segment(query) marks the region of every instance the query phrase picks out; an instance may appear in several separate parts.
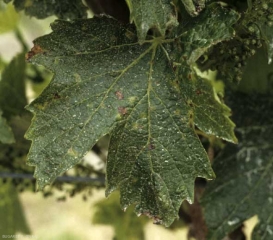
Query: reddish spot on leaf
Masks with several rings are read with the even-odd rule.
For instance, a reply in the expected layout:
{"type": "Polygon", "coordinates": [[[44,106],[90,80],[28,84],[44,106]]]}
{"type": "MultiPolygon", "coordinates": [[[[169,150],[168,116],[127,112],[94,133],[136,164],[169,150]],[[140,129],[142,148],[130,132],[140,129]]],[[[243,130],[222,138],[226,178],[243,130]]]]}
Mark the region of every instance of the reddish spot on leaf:
{"type": "Polygon", "coordinates": [[[196,94],[198,95],[202,94],[202,91],[200,90],[196,90],[196,94]]]}
{"type": "Polygon", "coordinates": [[[149,144],[148,146],[148,150],[152,150],[156,148],[155,147],[153,144],[149,144]]]}
{"type": "Polygon", "coordinates": [[[127,113],[127,109],[124,107],[118,107],[118,111],[121,115],[125,115],[127,113]]]}
{"type": "Polygon", "coordinates": [[[158,216],[153,216],[150,212],[146,211],[141,214],[145,215],[148,216],[148,217],[153,219],[153,223],[156,224],[162,224],[162,219],[158,216]]]}
{"type": "Polygon", "coordinates": [[[57,93],[54,94],[54,99],[60,99],[62,97],[57,93]]]}
{"type": "Polygon", "coordinates": [[[115,93],[115,94],[118,100],[122,100],[124,97],[122,93],[123,92],[118,91],[116,92],[115,93]]]}
{"type": "Polygon", "coordinates": [[[31,59],[34,55],[46,52],[38,45],[34,45],[34,47],[30,50],[32,51],[29,51],[26,55],[26,59],[27,61],[31,59]]]}

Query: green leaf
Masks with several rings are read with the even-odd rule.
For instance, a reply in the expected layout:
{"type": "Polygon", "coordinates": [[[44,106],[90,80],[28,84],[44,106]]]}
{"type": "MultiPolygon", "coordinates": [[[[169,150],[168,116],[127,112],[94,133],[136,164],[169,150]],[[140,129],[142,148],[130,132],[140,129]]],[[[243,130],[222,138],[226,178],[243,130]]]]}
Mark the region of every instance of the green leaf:
{"type": "MultiPolygon", "coordinates": [[[[273,21],[269,23],[271,24],[269,26],[268,23],[261,26],[262,34],[263,37],[265,41],[266,49],[267,47],[268,57],[268,62],[269,64],[272,63],[273,51],[273,21]]],[[[272,17],[272,21],[273,19],[273,15],[271,15],[272,17]]]]}
{"type": "Polygon", "coordinates": [[[246,220],[254,215],[258,215],[259,223],[255,228],[252,238],[253,240],[264,239],[272,239],[273,227],[273,217],[272,213],[273,203],[273,188],[272,184],[273,174],[273,142],[272,138],[273,130],[273,115],[271,110],[273,106],[272,95],[252,94],[251,96],[240,94],[234,94],[232,106],[237,126],[236,130],[239,138],[239,146],[229,144],[215,161],[213,165],[217,178],[213,183],[210,183],[202,200],[205,212],[205,217],[209,230],[208,240],[216,240],[221,239],[226,235],[237,228],[246,220]]]}
{"type": "Polygon", "coordinates": [[[5,118],[2,117],[2,112],[0,109],[0,142],[9,144],[15,142],[15,141],[12,130],[11,129],[8,125],[5,118]]]}
{"type": "Polygon", "coordinates": [[[204,12],[199,16],[195,18],[189,23],[184,26],[182,25],[178,27],[178,32],[183,31],[183,28],[187,29],[186,33],[183,34],[184,49],[183,58],[189,63],[187,64],[192,64],[211,47],[219,43],[230,39],[235,36],[235,31],[231,26],[239,19],[240,15],[234,11],[228,11],[222,7],[217,2],[208,6],[204,12]]]}
{"type": "Polygon", "coordinates": [[[134,22],[137,28],[137,33],[140,41],[144,41],[146,37],[148,30],[153,29],[157,30],[161,36],[165,36],[165,33],[168,28],[172,28],[178,25],[177,18],[176,13],[175,15],[174,7],[171,0],[157,0],[153,1],[139,0],[126,0],[127,3],[130,10],[130,16],[131,22],[134,22]]]}
{"type": "MultiPolygon", "coordinates": [[[[59,18],[66,19],[85,18],[87,17],[87,13],[86,11],[87,9],[83,4],[81,0],[57,0],[59,1],[51,0],[46,0],[48,1],[40,0],[13,0],[13,4],[18,12],[19,11],[24,10],[27,15],[35,17],[42,19],[50,16],[55,15],[59,18]]],[[[12,0],[3,0],[7,3],[12,1],[12,0]]]]}
{"type": "Polygon", "coordinates": [[[182,56],[191,56],[183,49],[190,49],[194,51],[200,47],[207,48],[211,46],[214,33],[217,37],[214,42],[225,40],[232,35],[229,28],[239,17],[234,11],[225,9],[216,4],[207,9],[213,13],[204,12],[203,29],[192,43],[187,42],[189,34],[199,28],[200,21],[192,24],[192,28],[174,38],[166,39],[161,37],[145,41],[140,46],[133,26],[125,26],[112,19],[103,18],[70,22],[57,21],[52,25],[53,33],[36,40],[28,58],[32,63],[44,65],[56,73],[54,78],[41,96],[27,107],[35,115],[26,136],[33,141],[27,162],[36,167],[35,174],[39,189],[51,183],[56,177],[79,162],[87,151],[104,135],[111,133],[111,141],[107,166],[107,194],[117,188],[121,189],[121,202],[124,208],[131,204],[137,204],[136,209],[137,213],[147,215],[168,226],[172,223],[183,200],[193,201],[193,189],[195,177],[202,177],[209,179],[214,177],[207,155],[195,133],[194,124],[207,133],[234,141],[233,130],[234,126],[226,115],[227,108],[215,99],[212,87],[208,81],[198,77],[182,56]],[[225,28],[222,35],[218,34],[218,26],[225,28]],[[208,40],[198,44],[203,39],[208,36],[207,32],[211,33],[208,40]],[[183,48],[189,43],[196,47],[183,48]]]}
{"type": "Polygon", "coordinates": [[[3,235],[13,235],[19,232],[26,234],[30,234],[30,230],[26,221],[24,214],[17,192],[15,188],[12,184],[11,182],[8,182],[4,184],[0,182],[0,234],[4,239],[3,235]]]}
{"type": "Polygon", "coordinates": [[[13,115],[18,115],[24,112],[24,108],[27,103],[25,92],[25,72],[26,66],[24,54],[20,54],[14,58],[5,68],[2,73],[0,84],[0,107],[3,111],[3,115],[8,119],[13,115]]]}

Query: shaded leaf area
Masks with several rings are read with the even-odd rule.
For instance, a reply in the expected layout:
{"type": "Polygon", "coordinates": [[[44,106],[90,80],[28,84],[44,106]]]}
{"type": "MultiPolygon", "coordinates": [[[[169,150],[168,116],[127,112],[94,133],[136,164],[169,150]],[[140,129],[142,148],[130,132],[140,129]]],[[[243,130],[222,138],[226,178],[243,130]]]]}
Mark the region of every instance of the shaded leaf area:
{"type": "Polygon", "coordinates": [[[11,128],[8,125],[6,119],[2,117],[2,112],[0,109],[0,142],[3,143],[13,143],[15,141],[14,138],[11,128]]]}
{"type": "Polygon", "coordinates": [[[273,63],[269,64],[268,63],[267,59],[267,55],[264,49],[259,49],[256,54],[249,59],[243,75],[243,79],[237,87],[239,91],[241,91],[247,93],[268,93],[273,90],[273,63]]]}
{"type": "Polygon", "coordinates": [[[27,104],[25,94],[24,77],[25,79],[25,69],[26,65],[24,59],[24,54],[20,54],[14,58],[4,69],[1,76],[0,83],[0,142],[8,144],[13,143],[15,141],[12,130],[9,125],[9,122],[12,116],[15,116],[24,112],[24,106],[27,104]]]}
{"type": "Polygon", "coordinates": [[[245,24],[249,31],[257,35],[257,37],[262,39],[265,43],[267,49],[268,55],[268,63],[272,63],[273,51],[273,0],[255,0],[254,2],[253,0],[252,8],[249,10],[245,20],[244,20],[243,24],[245,24]]]}
{"type": "Polygon", "coordinates": [[[214,162],[213,168],[218,178],[209,185],[202,200],[205,212],[205,216],[209,231],[208,239],[221,239],[226,235],[241,225],[246,220],[254,215],[258,215],[259,223],[255,228],[251,238],[255,240],[262,239],[272,239],[273,229],[273,217],[272,213],[273,203],[273,141],[272,142],[273,126],[272,115],[273,100],[270,94],[263,95],[254,93],[250,96],[242,93],[238,93],[234,95],[230,105],[234,112],[234,120],[238,127],[236,131],[239,141],[239,145],[228,145],[214,162]]]}
{"type": "Polygon", "coordinates": [[[31,114],[23,108],[27,105],[25,90],[25,76],[26,66],[24,54],[19,54],[6,66],[2,72],[0,83],[0,126],[4,124],[5,128],[4,129],[0,127],[0,137],[1,141],[0,146],[0,165],[2,170],[17,172],[33,172],[31,167],[25,165],[25,161],[30,145],[28,140],[24,139],[24,135],[30,124],[31,114]]]}
{"type": "Polygon", "coordinates": [[[18,232],[25,234],[30,234],[30,230],[26,221],[24,214],[17,192],[15,188],[11,182],[8,182],[4,183],[0,182],[0,235],[12,235],[20,233],[18,232]]]}
{"type": "Polygon", "coordinates": [[[137,0],[126,0],[127,3],[130,10],[130,20],[135,23],[137,29],[137,33],[140,41],[144,41],[146,37],[147,33],[149,29],[156,29],[161,36],[165,36],[165,33],[168,28],[172,28],[178,25],[173,4],[171,0],[157,0],[153,1],[137,0]]]}
{"type": "MultiPolygon", "coordinates": [[[[41,19],[54,15],[58,17],[58,18],[67,19],[86,18],[87,16],[86,8],[83,4],[81,0],[46,0],[48,1],[40,0],[13,0],[14,5],[17,11],[19,11],[24,10],[26,15],[27,15],[41,19]]],[[[8,3],[12,1],[12,0],[4,0],[4,2],[8,3]]]]}
{"type": "Polygon", "coordinates": [[[85,1],[89,7],[95,15],[105,14],[113,17],[124,23],[129,23],[129,19],[130,15],[129,9],[125,0],[87,0],[85,1]]]}
{"type": "Polygon", "coordinates": [[[5,68],[2,73],[0,84],[0,107],[2,110],[4,118],[5,116],[8,120],[12,116],[20,115],[25,111],[24,108],[26,106],[27,102],[25,94],[25,76],[26,64],[24,58],[24,54],[20,54],[13,58],[12,60],[5,68]]]}
{"type": "Polygon", "coordinates": [[[14,142],[9,144],[0,144],[0,164],[1,168],[4,172],[8,171],[12,172],[25,173],[33,173],[33,168],[26,165],[26,157],[30,147],[30,141],[24,139],[24,134],[29,126],[30,124],[31,117],[29,113],[27,113],[22,116],[18,116],[10,118],[9,124],[14,134],[14,142]]]}
{"type": "Polygon", "coordinates": [[[137,217],[134,212],[134,208],[132,207],[128,208],[126,212],[122,211],[120,207],[119,200],[119,193],[114,193],[110,197],[99,202],[95,204],[96,210],[92,220],[93,224],[99,224],[112,225],[115,231],[115,235],[114,239],[119,240],[127,240],[144,239],[144,228],[147,222],[147,218],[141,217],[137,217]]]}
{"type": "MultiPolygon", "coordinates": [[[[111,133],[110,149],[107,165],[107,194],[118,188],[121,190],[121,203],[123,208],[136,203],[136,213],[151,216],[156,222],[171,225],[183,200],[193,201],[193,192],[194,180],[197,176],[212,179],[214,175],[206,154],[194,130],[194,124],[207,133],[232,141],[236,140],[233,134],[234,125],[227,117],[227,107],[215,100],[212,87],[208,81],[197,76],[181,55],[191,55],[183,52],[184,39],[188,40],[192,32],[185,32],[175,39],[154,38],[139,45],[134,27],[130,25],[125,26],[112,19],[104,18],[96,18],[89,20],[84,20],[71,22],[57,21],[52,25],[53,33],[38,39],[34,42],[34,47],[27,57],[32,63],[44,65],[56,73],[54,78],[42,95],[27,107],[35,114],[26,136],[33,141],[28,160],[29,165],[36,166],[35,174],[39,189],[53,182],[56,177],[79,162],[87,151],[104,135],[111,133]]],[[[217,36],[216,42],[227,39],[232,24],[237,20],[238,16],[235,12],[223,8],[218,5],[212,5],[213,14],[204,13],[203,30],[198,36],[201,40],[208,36],[207,31],[213,33],[217,36]],[[222,35],[218,34],[218,25],[226,28],[222,35]],[[215,20],[208,21],[208,17],[215,20]]],[[[192,29],[200,29],[201,21],[193,24],[192,29]]],[[[211,47],[211,40],[207,40],[207,44],[203,43],[202,48],[211,47]]],[[[192,43],[198,48],[198,37],[192,43]]]]}

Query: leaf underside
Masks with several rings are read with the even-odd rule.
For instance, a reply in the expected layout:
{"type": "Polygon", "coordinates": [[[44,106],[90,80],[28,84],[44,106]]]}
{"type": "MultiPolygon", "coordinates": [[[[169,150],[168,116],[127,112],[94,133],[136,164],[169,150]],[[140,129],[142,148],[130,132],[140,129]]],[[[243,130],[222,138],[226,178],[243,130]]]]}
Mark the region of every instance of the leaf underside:
{"type": "Polygon", "coordinates": [[[273,132],[273,120],[272,111],[273,103],[271,95],[254,94],[248,95],[238,94],[232,97],[236,99],[231,106],[234,111],[234,116],[239,116],[235,121],[237,125],[236,129],[240,144],[238,146],[228,145],[221,154],[215,161],[213,165],[217,178],[214,182],[210,184],[202,200],[202,204],[204,208],[205,217],[209,230],[208,240],[216,240],[224,238],[227,234],[239,227],[243,222],[254,215],[258,215],[259,221],[252,234],[252,240],[268,239],[272,239],[273,227],[273,146],[272,136],[273,132]]]}
{"type": "Polygon", "coordinates": [[[33,141],[28,158],[28,164],[36,166],[35,174],[39,189],[51,183],[56,177],[79,162],[87,151],[103,136],[110,133],[111,140],[107,165],[107,195],[118,187],[121,192],[121,203],[123,208],[136,203],[136,212],[152,217],[157,222],[168,226],[173,222],[183,199],[193,202],[193,190],[195,177],[202,177],[212,179],[214,175],[206,154],[194,130],[194,125],[208,134],[213,134],[232,142],[236,141],[233,131],[235,125],[228,119],[229,109],[214,98],[212,86],[208,81],[197,76],[189,64],[197,57],[190,54],[197,52],[198,54],[218,42],[231,38],[233,34],[230,26],[239,18],[235,12],[214,4],[192,23],[191,30],[179,33],[174,37],[166,40],[162,37],[146,40],[139,45],[136,31],[132,25],[122,25],[113,19],[99,18],[71,22],[57,21],[52,25],[53,32],[34,41],[34,47],[27,57],[31,63],[44,65],[56,74],[47,89],[27,108],[35,114],[26,136],[33,141]]]}

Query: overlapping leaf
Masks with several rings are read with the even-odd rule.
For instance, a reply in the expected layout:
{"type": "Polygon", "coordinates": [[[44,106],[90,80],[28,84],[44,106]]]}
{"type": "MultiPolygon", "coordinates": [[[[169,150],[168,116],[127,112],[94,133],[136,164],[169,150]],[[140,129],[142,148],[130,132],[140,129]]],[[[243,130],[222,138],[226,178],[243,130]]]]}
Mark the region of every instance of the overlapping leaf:
{"type": "MultiPolygon", "coordinates": [[[[27,108],[36,115],[26,136],[33,141],[28,161],[32,165],[36,166],[35,174],[40,188],[50,183],[60,174],[79,162],[87,151],[104,135],[110,133],[111,137],[110,151],[107,166],[107,194],[117,188],[121,189],[121,202],[124,208],[131,204],[137,203],[136,210],[138,214],[145,214],[166,225],[170,225],[177,215],[178,208],[184,199],[192,202],[194,180],[197,176],[210,179],[214,176],[205,152],[194,131],[194,124],[207,133],[216,135],[234,142],[233,130],[234,126],[227,117],[227,108],[214,98],[212,87],[207,80],[198,78],[183,58],[191,55],[183,49],[195,50],[201,47],[205,49],[211,46],[213,37],[215,35],[214,43],[232,37],[230,27],[239,17],[234,11],[224,9],[218,5],[212,5],[204,15],[202,32],[198,32],[198,36],[189,30],[172,39],[157,38],[145,41],[140,46],[133,26],[124,26],[112,19],[103,18],[70,22],[58,21],[52,25],[53,33],[36,40],[28,58],[31,62],[44,65],[56,73],[54,78],[44,93],[27,108]],[[187,42],[192,33],[195,37],[192,42],[187,42]],[[191,48],[183,48],[187,44],[192,44],[191,48]],[[226,29],[219,34],[219,27],[226,29]],[[207,41],[199,42],[208,36],[207,41]]],[[[201,21],[192,24],[193,31],[200,28],[201,21]]]]}
{"type": "Polygon", "coordinates": [[[253,240],[266,239],[272,239],[273,229],[273,215],[272,211],[273,205],[273,144],[272,136],[273,132],[273,117],[272,110],[273,106],[272,95],[252,94],[250,96],[239,94],[234,96],[232,107],[238,128],[236,128],[239,139],[239,146],[228,145],[220,156],[215,161],[213,165],[217,178],[209,187],[203,199],[203,203],[206,221],[210,230],[208,240],[216,240],[221,239],[227,234],[235,229],[246,220],[254,215],[258,215],[259,223],[255,228],[252,237],[253,240]]]}
{"type": "Polygon", "coordinates": [[[130,15],[131,21],[135,23],[137,30],[138,36],[141,41],[145,40],[147,33],[149,29],[156,29],[164,37],[166,29],[174,27],[178,25],[175,13],[174,7],[171,0],[158,0],[154,1],[138,0],[126,0],[129,7],[131,13],[130,15]]]}
{"type": "MultiPolygon", "coordinates": [[[[81,0],[46,0],[48,1],[40,0],[13,0],[13,4],[18,12],[19,11],[24,10],[27,15],[35,17],[42,19],[50,16],[55,15],[60,18],[65,19],[87,18],[86,8],[83,4],[81,0]]],[[[3,0],[7,3],[12,1],[12,0],[3,0]]]]}

